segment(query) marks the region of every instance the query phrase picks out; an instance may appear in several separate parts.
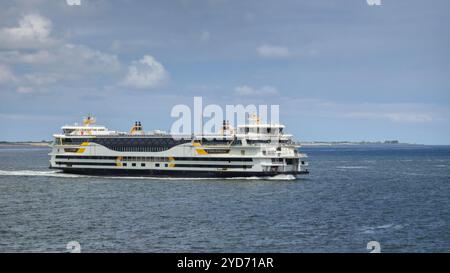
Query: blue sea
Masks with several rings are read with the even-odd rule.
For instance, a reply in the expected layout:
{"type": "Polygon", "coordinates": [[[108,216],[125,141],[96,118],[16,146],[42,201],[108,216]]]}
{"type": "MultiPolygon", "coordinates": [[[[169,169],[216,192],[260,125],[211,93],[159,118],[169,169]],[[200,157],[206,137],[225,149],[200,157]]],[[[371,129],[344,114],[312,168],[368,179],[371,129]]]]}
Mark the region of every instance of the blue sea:
{"type": "Polygon", "coordinates": [[[171,179],[92,177],[58,173],[48,169],[48,147],[0,147],[0,252],[67,252],[67,244],[72,241],[78,242],[83,252],[369,252],[366,245],[371,241],[378,241],[382,252],[450,252],[450,146],[390,145],[303,147],[302,151],[308,153],[311,174],[302,178],[280,177],[273,179],[171,179]]]}

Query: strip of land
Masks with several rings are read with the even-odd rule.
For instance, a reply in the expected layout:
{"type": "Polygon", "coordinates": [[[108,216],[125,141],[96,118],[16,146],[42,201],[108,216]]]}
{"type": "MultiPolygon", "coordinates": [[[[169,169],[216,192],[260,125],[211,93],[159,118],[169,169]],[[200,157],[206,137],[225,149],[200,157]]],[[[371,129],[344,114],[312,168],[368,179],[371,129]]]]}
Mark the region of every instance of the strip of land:
{"type": "Polygon", "coordinates": [[[303,146],[327,146],[346,145],[416,145],[418,144],[406,143],[402,143],[397,140],[388,140],[384,141],[301,141],[296,143],[303,146]]]}
{"type": "Polygon", "coordinates": [[[50,145],[51,143],[51,141],[32,141],[14,142],[4,141],[0,141],[0,147],[4,147],[19,146],[31,146],[42,147],[46,147],[50,145]]]}

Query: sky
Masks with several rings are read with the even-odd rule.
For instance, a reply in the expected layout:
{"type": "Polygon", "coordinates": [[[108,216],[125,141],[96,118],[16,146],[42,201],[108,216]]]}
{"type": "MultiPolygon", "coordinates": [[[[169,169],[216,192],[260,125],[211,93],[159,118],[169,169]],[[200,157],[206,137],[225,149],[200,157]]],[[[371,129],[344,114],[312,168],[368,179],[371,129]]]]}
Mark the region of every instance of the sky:
{"type": "Polygon", "coordinates": [[[175,120],[170,114],[173,107],[178,104],[193,106],[193,96],[202,96],[203,104],[234,105],[263,104],[280,106],[280,121],[286,125],[286,131],[303,141],[380,141],[397,139],[402,142],[428,144],[450,144],[450,21],[448,0],[382,0],[380,5],[369,5],[366,0],[333,1],[329,0],[141,0],[80,0],[80,5],[68,5],[79,0],[3,0],[0,12],[0,129],[0,141],[50,140],[62,125],[78,122],[89,113],[96,116],[97,122],[113,130],[127,131],[135,120],[141,121],[145,130],[161,129],[167,131],[175,120]]]}

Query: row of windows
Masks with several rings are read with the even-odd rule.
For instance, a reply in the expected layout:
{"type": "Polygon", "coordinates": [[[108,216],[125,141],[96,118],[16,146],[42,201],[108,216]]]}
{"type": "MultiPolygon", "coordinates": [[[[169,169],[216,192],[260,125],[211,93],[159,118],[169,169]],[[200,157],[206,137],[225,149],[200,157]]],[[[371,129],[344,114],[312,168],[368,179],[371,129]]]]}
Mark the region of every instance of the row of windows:
{"type": "MultiPolygon", "coordinates": [[[[216,165],[196,164],[176,164],[172,167],[181,167],[200,168],[220,168],[224,169],[229,168],[242,168],[245,169],[254,167],[251,165],[216,165]]],[[[137,163],[131,163],[132,168],[137,166],[137,163]]],[[[141,168],[142,167],[144,167],[147,165],[144,163],[140,163],[141,168]]],[[[121,165],[125,167],[129,165],[127,163],[124,163],[121,165]]],[[[160,163],[156,163],[155,166],[156,167],[160,167],[160,163]]],[[[168,167],[168,164],[164,164],[164,167],[168,167]]]]}
{"type": "Polygon", "coordinates": [[[271,134],[272,132],[274,133],[278,133],[278,131],[281,135],[283,132],[283,128],[279,128],[263,127],[251,127],[253,128],[247,127],[243,127],[245,128],[240,128],[240,131],[245,133],[246,134],[251,133],[249,132],[256,133],[264,133],[271,134]]]}
{"type": "Polygon", "coordinates": [[[201,144],[204,145],[228,145],[232,143],[234,141],[232,140],[227,139],[211,138],[212,139],[206,138],[202,138],[201,140],[201,144]]]}
{"type": "MultiPolygon", "coordinates": [[[[168,149],[177,145],[189,142],[191,141],[188,139],[174,139],[170,137],[149,137],[145,138],[141,137],[125,137],[127,138],[111,137],[105,138],[99,137],[94,138],[63,138],[56,141],[64,145],[77,145],[86,142],[90,142],[97,143],[106,147],[115,147],[115,149],[138,148],[145,148],[141,151],[150,151],[149,148],[153,148],[168,149]]],[[[242,141],[237,139],[232,140],[215,138],[209,139],[204,137],[203,139],[195,141],[203,145],[242,145],[242,141]]],[[[271,143],[271,140],[252,140],[248,139],[247,144],[267,143],[271,143]]],[[[285,140],[279,140],[280,143],[288,143],[291,141],[283,139],[285,140]]]]}
{"type": "MultiPolygon", "coordinates": [[[[163,151],[178,145],[192,141],[189,139],[174,139],[170,137],[127,137],[123,138],[117,137],[97,137],[95,138],[66,138],[56,139],[56,144],[71,145],[78,145],[84,142],[89,142],[96,143],[111,149],[119,151],[155,152],[163,151]]],[[[242,145],[242,141],[235,139],[234,140],[214,138],[210,139],[204,138],[197,142],[203,145],[242,145]]]]}
{"type": "Polygon", "coordinates": [[[245,169],[254,167],[251,165],[213,165],[187,164],[176,164],[175,167],[181,167],[200,168],[219,168],[223,169],[232,168],[242,168],[245,169]]]}
{"type": "MultiPolygon", "coordinates": [[[[99,162],[64,162],[58,161],[54,163],[58,165],[65,165],[69,166],[76,165],[83,165],[83,166],[87,165],[94,166],[119,166],[115,163],[99,162]]],[[[131,163],[130,166],[136,167],[137,165],[137,163],[131,163]]],[[[146,163],[140,163],[141,168],[146,166],[146,163]]],[[[160,167],[160,163],[156,163],[155,166],[156,167],[160,167]]],[[[126,167],[128,165],[127,163],[123,163],[122,166],[126,167]]],[[[164,164],[165,167],[168,167],[168,164],[164,164]]]]}
{"type": "MultiPolygon", "coordinates": [[[[172,159],[179,161],[225,161],[232,162],[230,161],[237,162],[252,162],[252,158],[229,158],[207,157],[175,157],[172,159]]],[[[111,156],[84,156],[62,155],[56,155],[56,159],[66,159],[70,160],[73,159],[78,160],[82,159],[89,160],[89,159],[94,160],[117,160],[119,157],[111,156]]],[[[170,157],[121,157],[121,161],[135,161],[139,162],[143,161],[152,162],[166,162],[170,161],[170,157]]]]}
{"type": "MultiPolygon", "coordinates": [[[[62,138],[62,144],[67,145],[78,145],[84,142],[89,142],[96,143],[114,151],[125,152],[162,152],[181,144],[189,142],[189,140],[177,140],[167,137],[163,138],[62,138]]],[[[224,139],[214,139],[210,140],[205,138],[200,143],[203,145],[230,145],[231,141],[224,139]]],[[[247,144],[267,144],[271,142],[271,140],[247,140],[247,144]]],[[[211,150],[211,153],[227,153],[230,151],[225,149],[223,150],[211,150]]],[[[241,140],[234,140],[233,145],[242,145],[241,140]]],[[[76,148],[66,148],[66,152],[76,152],[76,148]]],[[[288,140],[280,140],[280,143],[288,143],[288,140]]]]}
{"type": "Polygon", "coordinates": [[[236,138],[236,136],[234,139],[220,138],[207,138],[203,137],[205,138],[198,139],[194,141],[203,145],[241,145],[242,143],[242,141],[241,140],[236,138]]]}
{"type": "Polygon", "coordinates": [[[76,145],[80,144],[84,142],[88,142],[93,140],[93,138],[59,138],[61,139],[56,139],[56,142],[65,145],[76,145]]]}
{"type": "Polygon", "coordinates": [[[138,146],[134,147],[130,146],[110,146],[106,148],[108,148],[115,151],[126,152],[160,152],[168,150],[168,149],[171,149],[167,147],[142,147],[138,146]]]}
{"type": "Polygon", "coordinates": [[[157,162],[168,162],[169,160],[169,158],[167,157],[123,157],[122,160],[125,161],[138,161],[157,162]]]}
{"type": "Polygon", "coordinates": [[[211,158],[203,157],[205,158],[197,157],[176,157],[175,160],[195,161],[227,161],[232,162],[230,161],[239,162],[251,162],[254,160],[251,158],[225,158],[209,157],[211,158]]]}
{"type": "Polygon", "coordinates": [[[117,158],[118,157],[112,156],[78,156],[60,155],[56,155],[56,159],[84,159],[101,160],[116,160],[117,158]]]}
{"type": "MultiPolygon", "coordinates": [[[[172,167],[180,167],[201,168],[219,168],[223,169],[232,168],[241,168],[245,169],[254,167],[251,165],[213,165],[193,164],[177,164],[172,167]]],[[[69,166],[76,165],[80,165],[87,166],[85,165],[94,166],[117,166],[116,163],[109,163],[103,162],[105,163],[87,162],[69,162],[71,163],[56,161],[58,162],[54,162],[58,165],[64,165],[69,166]]],[[[130,166],[135,167],[139,164],[137,163],[130,163],[130,166]]],[[[142,167],[147,167],[146,163],[140,163],[141,168],[142,167]]],[[[129,163],[123,163],[122,166],[127,168],[128,164],[129,163]]],[[[157,163],[156,162],[155,167],[160,167],[161,163],[157,163]]],[[[164,167],[168,167],[168,166],[167,162],[164,166],[164,167]]]]}
{"type": "Polygon", "coordinates": [[[54,163],[58,165],[69,165],[67,166],[76,165],[84,165],[101,166],[116,166],[116,163],[98,162],[62,162],[58,161],[54,163]]]}
{"type": "Polygon", "coordinates": [[[247,142],[247,144],[267,144],[271,142],[271,140],[252,140],[248,139],[247,142]]]}
{"type": "Polygon", "coordinates": [[[274,140],[255,140],[247,139],[247,144],[264,144],[275,143],[277,142],[283,144],[295,144],[291,141],[293,140],[284,139],[274,140]]]}
{"type": "Polygon", "coordinates": [[[228,149],[205,149],[205,151],[209,154],[226,154],[230,152],[230,150],[228,149]]]}
{"type": "MultiPolygon", "coordinates": [[[[286,160],[286,164],[289,165],[299,164],[298,163],[298,159],[287,158],[286,160]]],[[[283,163],[283,158],[272,158],[272,163],[283,163]]],[[[301,165],[305,165],[305,161],[301,161],[301,165]]]]}
{"type": "MultiPolygon", "coordinates": [[[[137,163],[131,163],[132,168],[133,167],[136,167],[137,165],[137,163]]],[[[140,163],[141,168],[142,167],[145,167],[146,165],[146,163],[140,163]]],[[[124,167],[128,166],[128,163],[122,163],[123,168],[124,167]]],[[[156,167],[160,167],[160,163],[156,163],[155,166],[156,167]]],[[[168,167],[168,164],[165,164],[165,167],[168,167]]]]}
{"type": "Polygon", "coordinates": [[[110,137],[106,138],[100,137],[94,138],[63,138],[59,141],[57,138],[56,142],[59,142],[64,145],[78,145],[84,142],[89,142],[96,143],[103,146],[116,151],[129,152],[158,152],[167,150],[175,146],[185,143],[190,142],[190,140],[182,139],[174,139],[170,137],[126,137],[122,138],[114,137],[115,138],[110,137]]]}

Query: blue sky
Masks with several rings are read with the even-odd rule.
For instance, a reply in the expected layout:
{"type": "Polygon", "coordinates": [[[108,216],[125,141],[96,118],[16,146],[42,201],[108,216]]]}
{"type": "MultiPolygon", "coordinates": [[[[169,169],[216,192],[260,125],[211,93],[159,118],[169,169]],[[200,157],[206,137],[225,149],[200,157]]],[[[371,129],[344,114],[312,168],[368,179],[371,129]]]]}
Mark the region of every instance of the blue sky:
{"type": "Polygon", "coordinates": [[[258,0],[175,0],[169,1],[81,0],[81,6],[68,6],[65,0],[17,0],[4,2],[0,11],[0,127],[0,140],[33,140],[50,139],[64,124],[77,122],[87,113],[95,113],[98,122],[116,130],[128,130],[134,120],[141,120],[146,130],[157,129],[168,130],[174,121],[169,114],[175,104],[193,105],[193,96],[202,96],[205,104],[280,104],[280,120],[299,140],[374,140],[397,139],[404,142],[432,144],[450,144],[450,31],[449,1],[383,0],[381,6],[369,6],[365,0],[332,1],[328,0],[304,0],[280,1],[258,0]]]}

